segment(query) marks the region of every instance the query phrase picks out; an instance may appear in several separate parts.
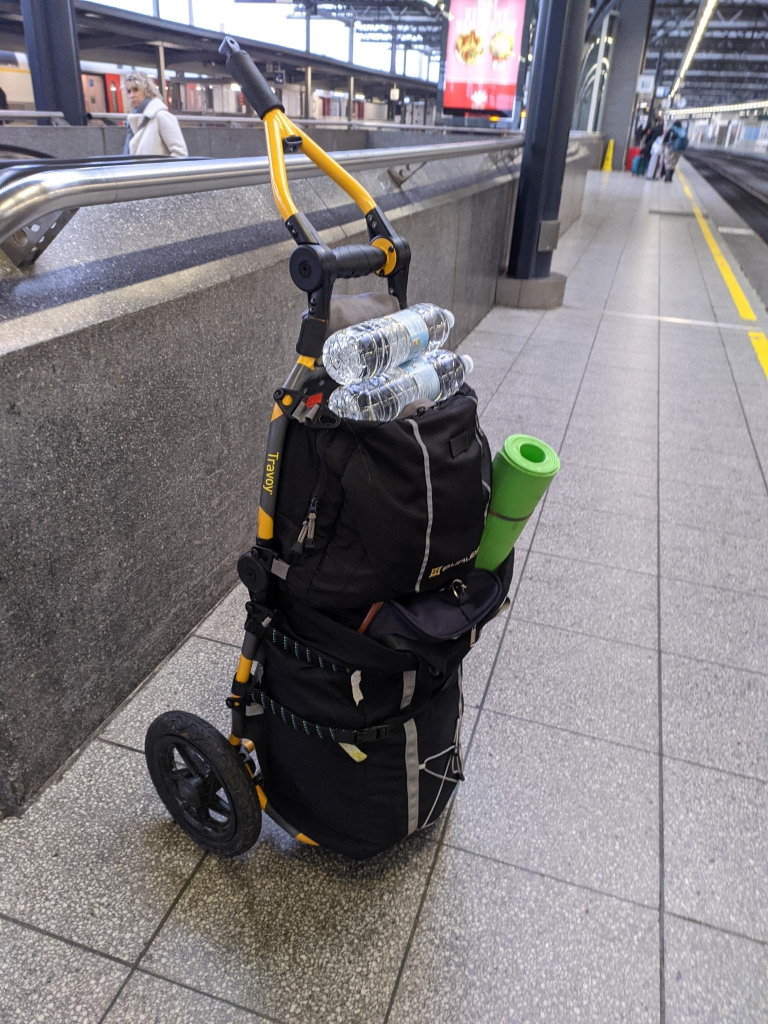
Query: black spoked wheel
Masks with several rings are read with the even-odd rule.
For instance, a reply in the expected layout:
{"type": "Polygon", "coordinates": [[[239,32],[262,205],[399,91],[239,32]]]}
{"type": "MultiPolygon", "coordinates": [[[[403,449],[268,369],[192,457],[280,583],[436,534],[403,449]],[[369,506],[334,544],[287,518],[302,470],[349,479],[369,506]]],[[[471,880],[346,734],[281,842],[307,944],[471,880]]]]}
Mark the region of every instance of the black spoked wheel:
{"type": "Polygon", "coordinates": [[[220,732],[202,718],[183,711],[172,711],[160,715],[151,725],[145,738],[145,752],[149,773],[160,797],[176,823],[204,849],[225,857],[237,856],[251,848],[258,838],[261,828],[261,810],[253,779],[237,753],[220,732]]]}

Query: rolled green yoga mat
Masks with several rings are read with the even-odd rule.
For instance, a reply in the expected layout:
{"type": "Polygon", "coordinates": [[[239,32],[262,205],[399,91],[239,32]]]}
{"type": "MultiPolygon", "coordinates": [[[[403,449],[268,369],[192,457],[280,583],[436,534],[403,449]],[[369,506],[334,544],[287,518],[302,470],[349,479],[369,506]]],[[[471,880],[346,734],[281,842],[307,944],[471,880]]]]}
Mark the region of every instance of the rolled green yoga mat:
{"type": "Polygon", "coordinates": [[[526,524],[560,467],[558,455],[548,444],[533,437],[519,434],[509,437],[494,458],[492,470],[492,491],[489,511],[476,562],[476,568],[495,570],[509,555],[526,524]]]}

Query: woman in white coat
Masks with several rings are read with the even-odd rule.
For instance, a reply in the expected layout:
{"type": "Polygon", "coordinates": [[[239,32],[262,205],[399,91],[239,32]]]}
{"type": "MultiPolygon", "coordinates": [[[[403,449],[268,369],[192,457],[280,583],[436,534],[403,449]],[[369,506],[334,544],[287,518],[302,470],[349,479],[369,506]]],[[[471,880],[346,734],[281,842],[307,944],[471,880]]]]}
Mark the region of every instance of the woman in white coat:
{"type": "Polygon", "coordinates": [[[187,157],[188,151],[178,121],[163,102],[158,89],[153,80],[144,73],[134,71],[125,76],[124,85],[125,90],[133,109],[128,116],[129,127],[124,149],[125,155],[144,156],[160,156],[187,157]]]}

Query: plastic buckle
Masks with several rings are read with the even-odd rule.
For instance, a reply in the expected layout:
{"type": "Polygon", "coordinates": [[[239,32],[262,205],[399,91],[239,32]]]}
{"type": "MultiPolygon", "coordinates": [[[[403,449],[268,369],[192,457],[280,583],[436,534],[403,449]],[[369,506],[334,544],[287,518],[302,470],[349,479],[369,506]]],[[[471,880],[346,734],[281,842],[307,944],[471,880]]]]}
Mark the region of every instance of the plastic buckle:
{"type": "Polygon", "coordinates": [[[374,726],[364,730],[356,731],[355,736],[355,743],[361,743],[377,741],[387,737],[389,733],[389,724],[381,724],[383,725],[374,726]]]}

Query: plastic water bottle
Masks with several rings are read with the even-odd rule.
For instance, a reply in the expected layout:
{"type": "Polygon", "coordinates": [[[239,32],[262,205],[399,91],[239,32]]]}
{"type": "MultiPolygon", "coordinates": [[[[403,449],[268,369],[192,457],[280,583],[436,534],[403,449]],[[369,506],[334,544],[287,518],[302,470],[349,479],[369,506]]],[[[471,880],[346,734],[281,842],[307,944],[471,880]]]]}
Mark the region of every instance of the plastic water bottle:
{"type": "Polygon", "coordinates": [[[323,361],[328,374],[337,382],[345,384],[370,378],[417,357],[426,352],[439,348],[444,344],[455,321],[451,312],[429,303],[421,303],[404,310],[339,330],[326,340],[323,349],[323,361]]]}
{"type": "Polygon", "coordinates": [[[458,391],[473,368],[471,356],[457,354],[447,350],[437,350],[373,378],[338,388],[329,398],[329,407],[342,418],[375,421],[388,421],[396,418],[407,405],[419,398],[428,399],[436,402],[446,398],[458,391]]]}

